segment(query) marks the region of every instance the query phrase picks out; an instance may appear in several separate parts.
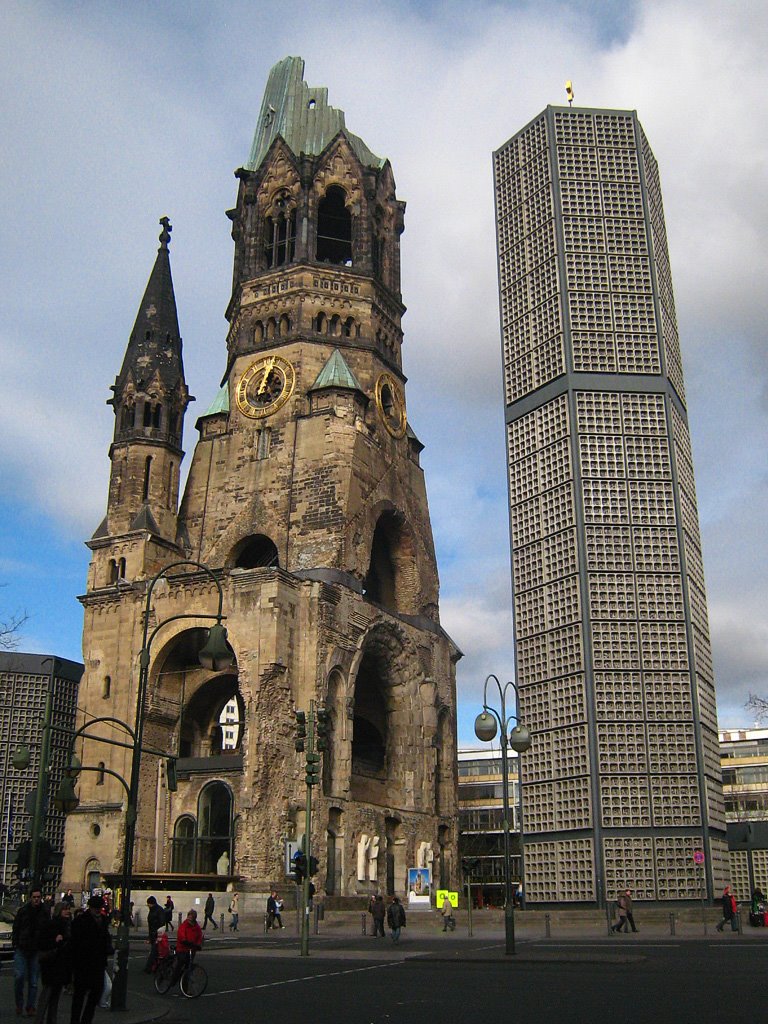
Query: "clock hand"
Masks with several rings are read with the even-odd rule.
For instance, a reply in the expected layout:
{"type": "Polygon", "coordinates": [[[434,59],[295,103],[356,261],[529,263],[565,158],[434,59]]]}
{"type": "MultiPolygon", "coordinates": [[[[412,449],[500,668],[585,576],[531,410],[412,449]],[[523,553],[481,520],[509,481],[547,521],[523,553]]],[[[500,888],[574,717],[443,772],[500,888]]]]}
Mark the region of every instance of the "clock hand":
{"type": "Polygon", "coordinates": [[[257,394],[262,394],[265,390],[268,378],[274,366],[275,358],[271,357],[265,366],[262,381],[258,389],[257,394]]]}

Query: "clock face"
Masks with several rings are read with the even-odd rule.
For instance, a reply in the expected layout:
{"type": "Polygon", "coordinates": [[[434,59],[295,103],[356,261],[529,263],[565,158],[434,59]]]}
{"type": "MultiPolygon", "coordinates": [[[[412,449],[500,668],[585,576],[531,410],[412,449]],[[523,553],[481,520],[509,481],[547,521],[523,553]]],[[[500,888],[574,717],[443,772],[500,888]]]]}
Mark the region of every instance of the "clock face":
{"type": "Polygon", "coordinates": [[[238,407],[243,414],[250,418],[263,418],[272,414],[285,404],[293,392],[295,384],[295,372],[291,363],[278,356],[269,356],[261,359],[251,364],[241,378],[236,391],[236,399],[238,407]]]}
{"type": "Polygon", "coordinates": [[[375,399],[377,408],[387,431],[394,437],[399,438],[404,436],[407,422],[402,385],[389,373],[381,373],[377,380],[375,388],[375,399]]]}

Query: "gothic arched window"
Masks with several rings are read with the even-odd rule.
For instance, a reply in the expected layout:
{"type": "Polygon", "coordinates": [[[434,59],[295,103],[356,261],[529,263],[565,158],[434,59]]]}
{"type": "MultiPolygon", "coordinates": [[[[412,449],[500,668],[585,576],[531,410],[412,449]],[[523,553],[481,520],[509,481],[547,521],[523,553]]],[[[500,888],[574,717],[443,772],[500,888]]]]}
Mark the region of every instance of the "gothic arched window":
{"type": "Polygon", "coordinates": [[[281,266],[291,261],[294,255],[295,232],[295,211],[288,208],[289,198],[287,194],[281,194],[275,201],[273,209],[273,215],[267,217],[265,223],[265,254],[267,267],[272,268],[281,266]]]}
{"type": "Polygon", "coordinates": [[[188,815],[184,815],[176,821],[172,843],[171,870],[174,873],[186,874],[194,872],[195,856],[196,823],[194,818],[188,815]]]}
{"type": "Polygon", "coordinates": [[[317,261],[335,264],[352,265],[352,216],[346,205],[346,194],[341,187],[334,185],[329,187],[325,195],[319,202],[317,224],[317,261]]]}

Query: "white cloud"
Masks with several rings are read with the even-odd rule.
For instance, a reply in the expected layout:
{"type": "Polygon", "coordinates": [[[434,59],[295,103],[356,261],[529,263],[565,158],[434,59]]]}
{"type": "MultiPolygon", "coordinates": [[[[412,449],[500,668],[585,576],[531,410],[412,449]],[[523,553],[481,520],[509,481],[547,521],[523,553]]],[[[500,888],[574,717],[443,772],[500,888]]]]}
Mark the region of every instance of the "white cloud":
{"type": "Polygon", "coordinates": [[[26,507],[45,509],[52,538],[88,536],[103,515],[113,414],[105,406],[154,256],[157,217],[168,212],[174,224],[172,260],[190,389],[200,400],[187,417],[187,449],[194,442],[194,420],[214,394],[225,363],[223,310],[230,295],[232,245],[224,212],[235,200],[233,169],[246,159],[268,67],[289,52],[305,56],[309,84],[328,85],[331,103],[346,109],[348,127],[392,161],[400,197],[408,201],[402,260],[409,412],[421,439],[441,570],[443,621],[466,656],[459,669],[461,692],[471,693],[489,670],[504,675],[511,665],[507,574],[509,558],[490,153],[548,104],[564,102],[563,81],[574,80],[577,103],[636,108],[659,161],[685,363],[721,699],[735,704],[760,671],[761,610],[768,606],[764,547],[766,418],[768,414],[762,282],[768,278],[764,192],[768,145],[758,107],[767,85],[768,6],[720,4],[717,0],[651,0],[634,4],[400,4],[381,2],[347,4],[342,24],[330,3],[298,3],[288,17],[277,3],[126,5],[5,4],[2,29],[15,42],[0,70],[3,174],[0,178],[0,231],[7,264],[0,286],[0,471],[22,517],[26,507]]]}

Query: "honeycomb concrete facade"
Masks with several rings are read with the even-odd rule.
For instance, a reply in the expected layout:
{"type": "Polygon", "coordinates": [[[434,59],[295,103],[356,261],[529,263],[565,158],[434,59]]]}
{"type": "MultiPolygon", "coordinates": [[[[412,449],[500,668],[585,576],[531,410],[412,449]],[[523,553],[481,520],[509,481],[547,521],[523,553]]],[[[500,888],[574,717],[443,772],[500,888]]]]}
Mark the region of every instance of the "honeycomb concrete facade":
{"type": "MultiPolygon", "coordinates": [[[[330,713],[331,735],[314,798],[312,849],[320,859],[319,892],[342,897],[379,890],[404,893],[408,866],[432,865],[436,880],[456,886],[455,647],[438,622],[438,578],[419,443],[405,416],[399,253],[405,204],[396,199],[392,169],[345,129],[343,115],[303,82],[303,61],[290,57],[271,71],[250,163],[240,170],[236,207],[228,213],[236,246],[223,389],[197,424],[199,432],[183,497],[177,504],[184,410],[188,401],[169,264],[167,225],[112,400],[117,416],[107,517],[95,534],[85,597],[83,705],[88,715],[111,715],[132,722],[137,700],[138,659],[149,578],[176,561],[189,557],[210,567],[223,590],[226,625],[236,667],[218,673],[203,669],[196,658],[210,623],[193,616],[216,613],[218,590],[208,574],[179,567],[153,589],[151,627],[177,614],[193,617],[163,626],[151,650],[144,742],[178,756],[179,790],[169,793],[161,759],[144,755],[134,865],[138,883],[207,890],[231,883],[256,893],[286,884],[285,843],[300,840],[305,828],[304,757],[295,751],[294,710],[320,703],[330,713]],[[220,716],[227,705],[238,735],[233,747],[222,743],[220,716]]],[[[119,784],[81,779],[79,812],[69,819],[64,877],[75,887],[97,866],[108,875],[120,869],[124,815],[119,784]]],[[[104,760],[125,775],[130,754],[87,741],[83,761],[104,760]]]]}
{"type": "Polygon", "coordinates": [[[0,653],[0,824],[3,846],[0,882],[11,887],[17,880],[16,850],[20,843],[31,837],[34,806],[43,741],[46,706],[50,706],[50,721],[56,728],[50,732],[48,783],[44,796],[46,809],[41,837],[49,843],[54,855],[51,863],[42,870],[42,878],[46,891],[55,891],[59,879],[65,832],[65,817],[52,803],[62,779],[69,745],[67,731],[73,729],[78,701],[78,685],[83,672],[82,664],[57,657],[8,651],[0,653]],[[29,766],[22,770],[13,767],[13,755],[20,746],[26,746],[30,754],[29,766]],[[6,865],[6,840],[8,861],[6,865]]]}
{"type": "Polygon", "coordinates": [[[533,748],[521,758],[525,843],[525,885],[529,901],[605,902],[627,885],[640,900],[696,899],[720,890],[728,871],[713,673],[687,412],[657,163],[634,112],[549,107],[494,154],[498,252],[507,431],[517,675],[523,719],[533,732],[533,748]],[[696,850],[705,853],[704,869],[693,862],[696,850]]]}

